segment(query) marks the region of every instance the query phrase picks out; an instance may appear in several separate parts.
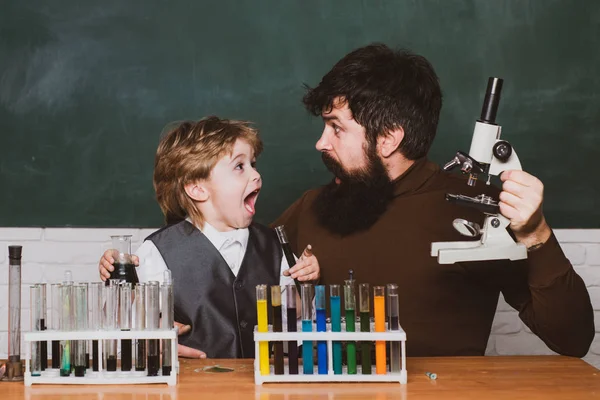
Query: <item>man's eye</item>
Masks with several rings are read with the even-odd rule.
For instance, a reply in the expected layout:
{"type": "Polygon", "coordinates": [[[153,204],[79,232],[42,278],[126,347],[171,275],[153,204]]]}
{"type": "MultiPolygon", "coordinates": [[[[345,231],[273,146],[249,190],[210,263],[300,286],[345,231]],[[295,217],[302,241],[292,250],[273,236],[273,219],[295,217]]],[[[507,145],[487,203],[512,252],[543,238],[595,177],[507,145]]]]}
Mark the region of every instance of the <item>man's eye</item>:
{"type": "Polygon", "coordinates": [[[332,124],[332,127],[335,133],[338,134],[339,134],[339,133],[341,130],[341,128],[335,124],[332,124]]]}

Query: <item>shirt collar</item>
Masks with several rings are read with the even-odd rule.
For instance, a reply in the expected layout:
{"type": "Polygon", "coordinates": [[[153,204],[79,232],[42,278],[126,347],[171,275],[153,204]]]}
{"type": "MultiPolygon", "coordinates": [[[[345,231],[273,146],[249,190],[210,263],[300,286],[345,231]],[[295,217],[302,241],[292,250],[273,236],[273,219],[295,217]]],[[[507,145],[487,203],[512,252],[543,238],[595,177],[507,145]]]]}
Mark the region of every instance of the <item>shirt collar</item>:
{"type": "MultiPolygon", "coordinates": [[[[249,232],[248,228],[238,229],[225,232],[220,232],[207,222],[204,222],[204,227],[200,230],[219,252],[224,247],[236,241],[241,244],[243,250],[245,251],[248,242],[249,232]]],[[[187,217],[188,222],[193,223],[189,217],[187,217]]]]}

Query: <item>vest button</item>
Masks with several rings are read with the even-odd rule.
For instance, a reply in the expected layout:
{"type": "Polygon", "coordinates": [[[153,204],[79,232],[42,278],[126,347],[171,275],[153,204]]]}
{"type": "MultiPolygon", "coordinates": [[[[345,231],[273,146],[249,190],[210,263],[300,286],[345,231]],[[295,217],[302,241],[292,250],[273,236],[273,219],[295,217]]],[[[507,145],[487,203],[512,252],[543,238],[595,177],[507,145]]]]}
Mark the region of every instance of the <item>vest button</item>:
{"type": "Polygon", "coordinates": [[[235,286],[236,290],[241,290],[244,286],[244,285],[243,281],[240,280],[235,283],[235,286]]]}
{"type": "Polygon", "coordinates": [[[244,320],[243,319],[240,323],[241,328],[245,329],[247,326],[248,325],[246,321],[244,320]]]}

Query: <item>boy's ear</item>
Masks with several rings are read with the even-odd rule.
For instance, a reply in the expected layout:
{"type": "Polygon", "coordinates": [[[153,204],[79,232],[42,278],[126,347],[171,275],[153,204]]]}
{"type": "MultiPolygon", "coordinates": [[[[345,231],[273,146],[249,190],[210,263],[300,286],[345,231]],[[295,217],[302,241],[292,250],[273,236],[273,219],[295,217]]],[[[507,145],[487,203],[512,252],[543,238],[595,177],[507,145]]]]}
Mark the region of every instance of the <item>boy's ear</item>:
{"type": "Polygon", "coordinates": [[[198,181],[186,184],[184,187],[186,194],[194,201],[200,202],[204,202],[208,200],[210,196],[210,194],[206,187],[202,181],[198,181]]]}
{"type": "Polygon", "coordinates": [[[401,126],[389,131],[384,135],[379,136],[377,139],[377,147],[381,156],[384,158],[387,158],[394,154],[401,144],[404,137],[404,129],[401,126]]]}

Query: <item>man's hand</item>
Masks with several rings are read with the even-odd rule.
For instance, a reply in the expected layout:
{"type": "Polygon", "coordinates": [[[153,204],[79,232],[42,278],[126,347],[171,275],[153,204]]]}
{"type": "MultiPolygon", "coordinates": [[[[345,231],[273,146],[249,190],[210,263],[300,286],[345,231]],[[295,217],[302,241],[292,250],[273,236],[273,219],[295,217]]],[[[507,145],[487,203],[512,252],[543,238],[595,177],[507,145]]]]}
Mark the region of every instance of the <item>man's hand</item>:
{"type": "MultiPolygon", "coordinates": [[[[188,358],[193,358],[198,359],[203,358],[207,358],[206,354],[200,350],[178,344],[178,356],[188,358]]],[[[174,325],[179,328],[178,331],[178,335],[182,335],[188,333],[191,329],[191,325],[184,325],[178,322],[174,322],[174,325]]]]}
{"type": "Polygon", "coordinates": [[[308,245],[294,266],[283,273],[286,276],[290,276],[295,279],[299,281],[315,281],[319,279],[320,275],[320,267],[317,258],[312,253],[312,249],[310,245],[308,245]]]}
{"type": "MultiPolygon", "coordinates": [[[[114,269],[113,265],[115,260],[113,256],[115,249],[110,249],[105,251],[99,262],[99,267],[98,267],[101,280],[106,282],[106,279],[110,278],[110,274],[114,269]]],[[[139,259],[136,255],[132,255],[132,260],[135,265],[139,267],[139,259]]]]}
{"type": "Polygon", "coordinates": [[[539,179],[526,172],[519,170],[510,170],[502,173],[500,178],[503,182],[499,205],[501,214],[510,220],[510,227],[519,242],[525,244],[527,248],[540,244],[546,243],[551,234],[551,230],[546,222],[542,211],[543,195],[543,184],[539,179]]]}

